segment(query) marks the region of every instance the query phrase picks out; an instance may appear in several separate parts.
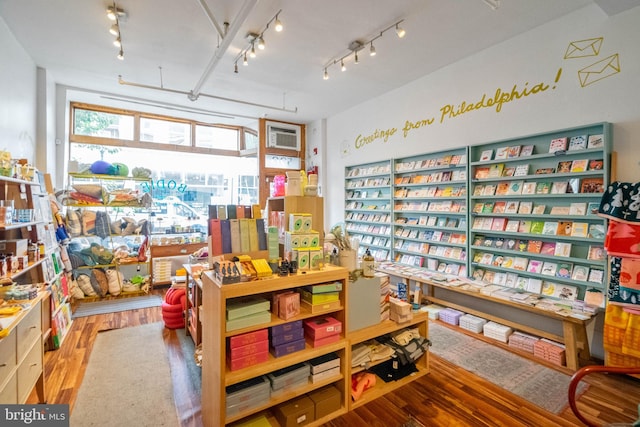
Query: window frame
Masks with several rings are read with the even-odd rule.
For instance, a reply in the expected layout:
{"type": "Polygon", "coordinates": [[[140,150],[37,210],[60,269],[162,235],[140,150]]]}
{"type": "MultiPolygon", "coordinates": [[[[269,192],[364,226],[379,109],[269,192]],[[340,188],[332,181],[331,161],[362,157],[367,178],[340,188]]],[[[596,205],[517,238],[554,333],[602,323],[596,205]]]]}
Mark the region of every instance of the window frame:
{"type": "Polygon", "coordinates": [[[162,115],[90,104],[77,102],[70,102],[69,142],[74,143],[136,148],[166,151],[174,151],[235,157],[245,156],[253,154],[243,150],[245,132],[257,135],[257,131],[239,126],[214,124],[162,115]],[[80,109],[97,112],[132,116],[134,121],[133,128],[133,140],[104,137],[81,135],[75,134],[75,109],[80,109]],[[140,118],[170,121],[189,124],[191,128],[190,145],[179,145],[140,141],[140,118]],[[239,139],[237,150],[196,147],[195,143],[196,135],[196,126],[213,127],[238,130],[239,139]]]}

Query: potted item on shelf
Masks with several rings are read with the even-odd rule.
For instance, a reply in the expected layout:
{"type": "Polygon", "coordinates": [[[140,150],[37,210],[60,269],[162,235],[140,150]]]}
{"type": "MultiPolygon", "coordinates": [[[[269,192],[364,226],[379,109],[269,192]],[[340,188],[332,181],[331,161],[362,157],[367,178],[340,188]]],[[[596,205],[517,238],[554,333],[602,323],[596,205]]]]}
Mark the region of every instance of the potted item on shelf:
{"type": "Polygon", "coordinates": [[[350,271],[353,271],[357,269],[357,250],[352,246],[351,239],[347,231],[341,224],[333,226],[329,234],[329,235],[324,238],[338,248],[339,252],[338,256],[340,265],[350,271]]]}

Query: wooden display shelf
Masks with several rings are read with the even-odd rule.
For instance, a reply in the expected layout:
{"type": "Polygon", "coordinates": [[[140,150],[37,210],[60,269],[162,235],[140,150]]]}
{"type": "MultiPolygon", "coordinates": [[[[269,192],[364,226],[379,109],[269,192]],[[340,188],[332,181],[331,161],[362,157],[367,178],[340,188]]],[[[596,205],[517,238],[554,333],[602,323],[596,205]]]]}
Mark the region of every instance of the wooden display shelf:
{"type": "Polygon", "coordinates": [[[348,271],[342,267],[328,266],[320,270],[308,271],[281,277],[275,275],[270,278],[224,285],[218,282],[213,271],[204,271],[201,276],[202,284],[202,341],[203,355],[202,378],[202,399],[210,404],[203,406],[203,425],[216,427],[240,420],[250,415],[264,411],[273,406],[327,385],[332,384],[340,390],[342,396],[341,409],[333,412],[323,419],[311,425],[318,425],[345,413],[348,407],[348,385],[349,371],[347,357],[349,353],[349,342],[345,335],[347,328],[346,321],[348,271]],[[291,290],[310,285],[335,282],[342,282],[342,290],[340,294],[341,307],[331,312],[332,316],[342,323],[343,330],[340,341],[315,348],[307,343],[303,350],[277,358],[270,354],[267,362],[234,371],[230,370],[226,360],[226,345],[229,337],[301,319],[320,316],[324,313],[310,313],[304,310],[299,316],[285,321],[272,315],[270,322],[226,333],[226,307],[229,300],[249,296],[264,296],[270,299],[269,294],[285,290],[291,290]],[[276,370],[297,364],[331,352],[337,353],[341,360],[340,374],[316,383],[309,383],[295,390],[272,396],[267,403],[255,407],[231,417],[226,417],[226,388],[231,385],[267,374],[276,370]]]}
{"type": "MultiPolygon", "coordinates": [[[[395,390],[429,373],[429,369],[420,367],[416,365],[418,369],[418,371],[398,380],[386,382],[379,378],[376,379],[376,385],[373,387],[364,391],[360,398],[356,401],[351,401],[349,410],[353,410],[366,404],[377,398],[382,396],[395,390]]],[[[428,352],[426,353],[428,357],[428,352]]]]}
{"type": "MultiPolygon", "coordinates": [[[[419,312],[413,314],[413,318],[409,322],[399,323],[389,320],[351,332],[348,335],[351,346],[368,341],[387,334],[407,328],[417,328],[421,336],[428,338],[428,313],[419,312]]],[[[349,410],[352,410],[407,384],[416,379],[429,373],[429,352],[428,350],[414,363],[418,371],[398,380],[386,382],[379,378],[376,378],[376,385],[370,389],[364,391],[358,400],[353,401],[349,398],[349,410]]],[[[351,363],[349,363],[349,372],[350,376],[364,370],[362,367],[351,367],[351,363]]],[[[368,366],[369,367],[377,365],[387,360],[381,360],[373,363],[368,366]]]]}

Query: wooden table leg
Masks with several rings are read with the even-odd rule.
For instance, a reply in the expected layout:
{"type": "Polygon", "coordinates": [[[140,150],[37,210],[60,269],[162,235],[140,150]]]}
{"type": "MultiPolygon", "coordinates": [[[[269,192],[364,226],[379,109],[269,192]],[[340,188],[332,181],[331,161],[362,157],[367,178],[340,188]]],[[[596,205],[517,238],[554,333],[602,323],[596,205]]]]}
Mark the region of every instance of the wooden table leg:
{"type": "Polygon", "coordinates": [[[575,371],[579,369],[581,365],[581,361],[586,364],[590,359],[590,353],[585,324],[571,322],[567,321],[563,321],[563,332],[566,355],[566,363],[568,368],[575,371]]]}

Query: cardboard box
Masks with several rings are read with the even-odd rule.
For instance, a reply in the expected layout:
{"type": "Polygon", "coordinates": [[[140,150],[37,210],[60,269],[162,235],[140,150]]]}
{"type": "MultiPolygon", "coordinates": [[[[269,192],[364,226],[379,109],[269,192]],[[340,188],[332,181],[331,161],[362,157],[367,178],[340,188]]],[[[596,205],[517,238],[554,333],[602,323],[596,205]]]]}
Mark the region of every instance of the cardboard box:
{"type": "Polygon", "coordinates": [[[310,360],[307,362],[311,368],[311,374],[316,374],[336,367],[340,367],[340,359],[338,355],[334,353],[329,353],[310,360]]]}
{"type": "Polygon", "coordinates": [[[328,316],[310,319],[303,321],[305,331],[308,336],[315,340],[332,335],[339,334],[342,330],[342,323],[333,317],[328,316]]]}
{"type": "Polygon", "coordinates": [[[278,306],[278,317],[282,319],[287,320],[300,314],[300,294],[295,292],[291,293],[287,293],[279,297],[278,306]]]}
{"type": "Polygon", "coordinates": [[[269,357],[269,351],[264,352],[251,354],[247,356],[233,359],[229,358],[227,361],[230,370],[233,371],[249,367],[261,363],[268,361],[269,357]]]}
{"type": "Polygon", "coordinates": [[[300,305],[307,311],[311,313],[320,313],[330,311],[334,311],[340,308],[342,301],[335,301],[327,303],[317,304],[311,304],[303,300],[300,305]]]}
{"type": "Polygon", "coordinates": [[[304,331],[301,327],[292,331],[285,333],[276,335],[272,335],[271,340],[271,346],[277,346],[302,339],[304,338],[304,331]]]}
{"type": "Polygon", "coordinates": [[[319,347],[332,343],[339,341],[341,337],[339,333],[335,333],[337,334],[326,336],[322,337],[324,338],[309,339],[309,344],[313,347],[319,347]]]}
{"type": "Polygon", "coordinates": [[[268,331],[267,328],[247,333],[235,336],[229,338],[229,343],[228,348],[234,348],[239,347],[251,344],[256,342],[268,340],[268,331]]]}
{"type": "Polygon", "coordinates": [[[285,334],[293,331],[302,328],[302,320],[295,321],[273,326],[270,331],[272,337],[278,335],[285,334]]]}
{"type": "Polygon", "coordinates": [[[276,346],[271,346],[271,352],[275,357],[279,357],[287,355],[295,352],[300,351],[305,349],[305,345],[306,343],[304,339],[299,340],[291,342],[276,346]]]}
{"type": "Polygon", "coordinates": [[[13,240],[8,240],[0,241],[0,253],[13,253],[14,255],[21,256],[27,255],[28,247],[28,239],[15,239],[13,240]]]}
{"type": "Polygon", "coordinates": [[[332,377],[337,376],[340,374],[340,367],[338,366],[318,373],[310,376],[312,384],[313,383],[317,383],[332,377]]]}
{"type": "Polygon", "coordinates": [[[306,425],[315,420],[315,406],[313,401],[307,396],[302,396],[279,405],[275,409],[275,416],[281,427],[293,427],[306,425]]]}
{"type": "Polygon", "coordinates": [[[276,391],[293,384],[298,384],[301,382],[307,382],[310,374],[310,368],[308,364],[304,363],[301,363],[294,365],[274,371],[268,374],[267,377],[270,381],[272,390],[276,391]]]}
{"type": "Polygon", "coordinates": [[[312,293],[305,289],[301,289],[301,296],[302,300],[307,302],[311,304],[322,304],[337,301],[340,299],[340,292],[312,293]]]}
{"type": "Polygon", "coordinates": [[[314,416],[316,420],[326,416],[340,409],[342,397],[340,391],[332,385],[314,391],[308,394],[309,398],[314,402],[314,416]]]}
{"type": "Polygon", "coordinates": [[[226,311],[226,319],[231,320],[270,310],[270,302],[263,298],[252,297],[248,298],[242,298],[234,300],[227,304],[226,311]]]}
{"type": "Polygon", "coordinates": [[[260,353],[268,352],[269,348],[269,340],[265,340],[242,346],[228,349],[228,359],[233,360],[249,356],[253,354],[260,353]]]}

